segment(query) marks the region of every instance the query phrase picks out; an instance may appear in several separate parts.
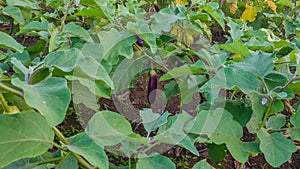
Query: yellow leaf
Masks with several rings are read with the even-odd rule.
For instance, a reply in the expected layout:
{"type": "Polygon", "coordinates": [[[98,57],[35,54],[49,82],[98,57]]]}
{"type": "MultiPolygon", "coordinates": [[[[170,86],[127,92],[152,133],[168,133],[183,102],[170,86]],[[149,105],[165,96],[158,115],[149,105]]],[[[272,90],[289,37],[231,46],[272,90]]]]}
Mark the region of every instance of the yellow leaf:
{"type": "Polygon", "coordinates": [[[257,14],[257,13],[256,9],[249,4],[249,2],[247,2],[245,7],[245,11],[243,12],[241,18],[239,19],[246,21],[252,22],[255,21],[257,14]]]}
{"type": "Polygon", "coordinates": [[[184,6],[188,4],[188,1],[186,0],[175,0],[176,4],[184,6]]]}
{"type": "Polygon", "coordinates": [[[237,6],[237,1],[233,3],[230,3],[230,12],[231,14],[235,14],[238,7],[237,6]]]}
{"type": "Polygon", "coordinates": [[[277,14],[277,10],[276,12],[277,7],[273,1],[265,0],[265,3],[272,9],[275,14],[277,14]]]}
{"type": "Polygon", "coordinates": [[[197,12],[202,12],[203,10],[203,9],[199,7],[197,10],[197,12]]]}
{"type": "Polygon", "coordinates": [[[174,24],[172,29],[170,33],[176,37],[178,42],[182,43],[186,45],[190,45],[194,43],[194,38],[193,36],[195,32],[194,31],[189,29],[190,28],[183,27],[177,24],[174,24]]]}
{"type": "Polygon", "coordinates": [[[235,61],[239,61],[238,62],[242,60],[244,58],[239,54],[234,54],[233,56],[233,60],[235,61]]]}

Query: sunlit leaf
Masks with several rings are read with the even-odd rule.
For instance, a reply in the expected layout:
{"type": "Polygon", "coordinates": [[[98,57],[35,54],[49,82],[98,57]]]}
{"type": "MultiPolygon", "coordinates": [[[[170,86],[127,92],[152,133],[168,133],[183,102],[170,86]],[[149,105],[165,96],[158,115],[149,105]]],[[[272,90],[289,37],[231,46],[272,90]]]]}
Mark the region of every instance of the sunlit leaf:
{"type": "Polygon", "coordinates": [[[3,32],[0,31],[0,48],[4,47],[5,48],[11,49],[18,52],[22,53],[23,52],[24,46],[20,45],[16,40],[7,34],[3,32]]]}
{"type": "Polygon", "coordinates": [[[129,135],[133,133],[129,121],[123,116],[117,113],[111,111],[105,110],[107,111],[101,111],[96,113],[91,119],[88,123],[87,127],[86,127],[85,131],[87,134],[93,141],[100,146],[111,146],[121,142],[122,140],[126,139],[129,135]]]}
{"type": "Polygon", "coordinates": [[[186,0],[175,0],[176,4],[184,6],[188,4],[188,1],[186,0]]]}
{"type": "Polygon", "coordinates": [[[265,3],[271,8],[269,9],[273,9],[271,10],[276,14],[277,14],[277,10],[276,12],[277,7],[275,3],[273,1],[269,0],[265,0],[265,3]]]}
{"type": "Polygon", "coordinates": [[[230,12],[231,14],[235,14],[237,9],[238,9],[237,2],[239,1],[236,0],[235,2],[231,3],[230,4],[230,12]]]}
{"type": "Polygon", "coordinates": [[[54,126],[62,122],[64,118],[71,99],[71,94],[67,86],[67,82],[64,78],[51,77],[46,79],[41,82],[34,85],[30,85],[16,78],[11,81],[16,86],[20,88],[24,91],[24,97],[27,104],[41,111],[45,116],[50,126],[54,126]]]}
{"type": "Polygon", "coordinates": [[[248,1],[245,6],[245,10],[242,14],[241,18],[240,19],[245,21],[254,22],[256,18],[257,14],[257,11],[256,10],[253,6],[252,7],[248,1]]]}

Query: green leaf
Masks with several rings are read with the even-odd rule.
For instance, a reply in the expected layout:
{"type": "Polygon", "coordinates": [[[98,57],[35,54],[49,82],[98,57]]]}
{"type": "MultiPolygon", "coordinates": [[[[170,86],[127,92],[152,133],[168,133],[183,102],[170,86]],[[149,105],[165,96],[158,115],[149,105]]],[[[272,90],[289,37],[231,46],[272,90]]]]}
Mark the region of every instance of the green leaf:
{"type": "Polygon", "coordinates": [[[23,112],[15,114],[0,114],[0,135],[3,137],[0,137],[0,168],[5,166],[14,161],[27,157],[34,157],[39,155],[45,152],[52,147],[51,143],[54,138],[54,134],[44,117],[36,112],[27,112],[23,112]]]}
{"type": "Polygon", "coordinates": [[[85,158],[89,163],[102,169],[108,169],[108,158],[103,148],[98,145],[91,139],[90,139],[86,133],[82,132],[70,138],[69,145],[68,143],[67,147],[69,150],[78,154],[85,158]]]}
{"type": "Polygon", "coordinates": [[[17,34],[18,35],[25,33],[31,33],[33,31],[48,31],[49,27],[50,29],[50,24],[48,22],[42,21],[44,22],[33,21],[29,23],[24,26],[17,34]]]}
{"type": "Polygon", "coordinates": [[[279,88],[275,90],[274,90],[272,94],[274,94],[280,99],[290,99],[294,98],[294,93],[293,93],[291,88],[289,87],[285,88],[282,92],[281,90],[282,89],[277,87],[279,86],[283,86],[287,83],[288,79],[282,74],[278,72],[274,72],[269,74],[264,78],[266,84],[269,89],[270,90],[276,87],[279,88]],[[286,94],[281,96],[281,94],[279,94],[283,92],[287,93],[286,94]]]}
{"type": "MultiPolygon", "coordinates": [[[[244,93],[248,94],[258,89],[258,80],[254,73],[247,71],[234,69],[232,68],[226,67],[216,72],[218,73],[200,88],[200,91],[210,89],[213,91],[208,91],[209,93],[214,92],[218,89],[223,88],[232,90],[232,89],[236,90],[239,89],[244,93]]],[[[216,94],[211,96],[212,98],[211,97],[212,103],[216,98],[220,97],[216,94]]]]}
{"type": "MultiPolygon", "coordinates": [[[[80,55],[80,57],[77,62],[77,65],[79,69],[89,77],[96,80],[101,80],[107,84],[107,85],[113,89],[114,88],[114,84],[108,73],[102,64],[98,62],[95,58],[88,56],[84,56],[80,55]]],[[[77,76],[77,71],[75,71],[73,75],[76,76],[77,76]]],[[[79,74],[80,76],[80,73],[79,74]]]]}
{"type": "Polygon", "coordinates": [[[273,167],[277,167],[288,161],[291,157],[292,153],[297,151],[297,149],[295,145],[292,141],[288,139],[282,134],[277,132],[275,133],[270,134],[266,131],[267,130],[263,128],[258,131],[257,135],[260,140],[260,149],[263,153],[267,162],[273,167]]]}
{"type": "Polygon", "coordinates": [[[175,96],[178,92],[178,83],[177,85],[176,81],[173,80],[164,85],[164,87],[163,92],[167,98],[168,99],[169,99],[173,96],[175,96]]]}
{"type": "Polygon", "coordinates": [[[67,169],[74,168],[74,169],[79,167],[78,164],[78,163],[77,159],[73,156],[72,155],[68,157],[62,164],[59,168],[60,169],[67,169]]]}
{"type": "Polygon", "coordinates": [[[53,51],[58,49],[61,45],[62,44],[68,42],[67,36],[66,36],[64,32],[60,32],[59,28],[51,28],[49,31],[50,34],[49,45],[48,51],[49,53],[53,51]]]}
{"type": "Polygon", "coordinates": [[[238,122],[243,128],[251,118],[252,112],[252,110],[250,106],[249,106],[245,103],[241,101],[235,100],[226,100],[225,107],[226,110],[232,114],[234,120],[238,122]]]}
{"type": "Polygon", "coordinates": [[[164,143],[173,144],[179,145],[185,148],[186,148],[196,155],[199,155],[199,153],[195,147],[194,146],[192,141],[188,136],[187,132],[184,131],[184,127],[192,118],[193,117],[184,111],[182,113],[175,116],[172,116],[168,118],[168,123],[160,127],[154,139],[164,143]]]}
{"type": "Polygon", "coordinates": [[[268,74],[272,72],[274,68],[274,64],[273,62],[274,58],[274,54],[269,54],[261,52],[254,52],[256,53],[252,53],[251,56],[249,56],[244,59],[240,62],[233,64],[234,67],[238,69],[244,70],[255,73],[261,77],[265,77],[268,74]]]}
{"type": "Polygon", "coordinates": [[[206,143],[207,147],[207,150],[210,158],[214,163],[219,164],[220,164],[225,157],[227,153],[226,152],[227,148],[226,150],[226,146],[225,144],[217,145],[213,143],[212,144],[206,143]]]}
{"type": "Polygon", "coordinates": [[[218,108],[213,111],[209,110],[203,110],[198,113],[194,120],[190,122],[186,127],[186,131],[190,133],[199,135],[201,137],[205,138],[209,138],[216,144],[221,144],[225,143],[228,149],[234,158],[238,161],[243,163],[247,161],[249,152],[254,151],[252,148],[249,148],[249,144],[239,141],[243,134],[243,130],[239,123],[234,120],[231,114],[227,111],[220,108],[218,108]]]}
{"type": "Polygon", "coordinates": [[[129,86],[134,77],[143,70],[143,62],[146,61],[141,58],[136,58],[138,59],[124,59],[118,66],[113,75],[112,79],[115,86],[114,90],[113,91],[114,94],[118,94],[120,92],[124,89],[128,89],[129,86]],[[125,74],[123,73],[126,72],[125,74]]]}
{"type": "Polygon", "coordinates": [[[167,117],[170,115],[168,114],[170,113],[166,112],[161,115],[158,113],[153,113],[152,109],[144,108],[144,109],[139,111],[140,115],[141,116],[143,125],[146,131],[149,133],[153,131],[157,130],[158,127],[167,123],[167,117]]]}
{"type": "Polygon", "coordinates": [[[44,115],[47,121],[50,126],[55,126],[63,121],[68,107],[71,100],[71,94],[67,86],[66,80],[62,78],[50,77],[37,84],[33,85],[26,84],[26,83],[16,78],[12,79],[12,84],[22,89],[24,93],[25,100],[28,105],[41,111],[44,115]]]}
{"type": "Polygon", "coordinates": [[[120,55],[130,59],[133,57],[134,51],[133,53],[133,48],[132,46],[137,40],[135,36],[131,34],[123,32],[120,32],[114,28],[109,31],[103,31],[97,34],[103,47],[104,53],[104,58],[108,60],[112,59],[116,59],[116,57],[120,55]]]}
{"type": "Polygon", "coordinates": [[[3,12],[3,14],[10,16],[19,23],[21,24],[19,25],[23,25],[25,24],[25,20],[24,19],[21,11],[18,7],[12,6],[7,6],[2,10],[3,12]]]}
{"type": "Polygon", "coordinates": [[[162,9],[157,13],[151,16],[152,19],[154,20],[150,27],[153,32],[159,34],[163,31],[166,32],[170,32],[172,28],[172,24],[178,20],[179,18],[175,15],[173,11],[172,12],[169,8],[166,8],[162,9]]]}
{"type": "Polygon", "coordinates": [[[192,169],[216,169],[210,165],[205,158],[204,160],[200,160],[202,161],[196,163],[193,167],[192,169]]]}
{"type": "Polygon", "coordinates": [[[224,44],[220,45],[220,48],[228,51],[234,53],[239,54],[246,57],[247,56],[251,55],[251,54],[248,49],[241,40],[237,39],[234,39],[233,43],[224,44]]]}
{"type": "Polygon", "coordinates": [[[176,67],[169,71],[165,74],[162,76],[161,76],[159,80],[162,81],[169,80],[175,78],[181,77],[187,75],[195,74],[195,73],[199,74],[198,73],[202,74],[206,72],[204,65],[186,65],[188,64],[179,67],[176,67]]]}
{"type": "Polygon", "coordinates": [[[286,121],[286,116],[282,114],[278,114],[278,115],[271,116],[268,120],[266,124],[267,129],[278,130],[285,125],[286,121]]]}
{"type": "Polygon", "coordinates": [[[223,17],[224,18],[225,18],[224,13],[223,14],[222,10],[218,9],[219,7],[218,3],[216,2],[208,2],[210,3],[206,3],[208,4],[204,6],[201,6],[201,8],[214,18],[218,24],[222,27],[223,30],[225,30],[225,25],[223,17]]]}
{"type": "Polygon", "coordinates": [[[17,41],[7,34],[3,32],[0,31],[0,48],[3,48],[1,47],[11,49],[20,53],[22,53],[24,49],[24,46],[20,45],[17,41]]]}
{"type": "Polygon", "coordinates": [[[232,18],[228,17],[225,19],[227,20],[227,24],[230,28],[230,30],[228,31],[230,34],[233,40],[234,39],[240,39],[244,34],[242,30],[241,32],[241,28],[240,25],[233,21],[232,18]]]}
{"type": "Polygon", "coordinates": [[[100,111],[95,114],[88,123],[86,128],[85,130],[88,136],[96,143],[101,146],[111,146],[121,142],[122,140],[126,139],[129,135],[133,133],[131,127],[130,123],[127,121],[125,117],[117,113],[110,111],[100,111]]]}
{"type": "Polygon", "coordinates": [[[296,113],[296,114],[290,117],[290,120],[294,127],[293,127],[289,129],[288,130],[289,133],[291,138],[295,140],[300,141],[300,106],[298,106],[296,113]]]}
{"type": "Polygon", "coordinates": [[[37,3],[32,2],[29,0],[9,0],[8,2],[7,0],[7,5],[10,6],[18,6],[24,8],[34,9],[38,9],[39,7],[37,3]]]}
{"type": "Polygon", "coordinates": [[[88,42],[92,43],[93,41],[93,40],[89,34],[88,31],[87,31],[83,28],[77,25],[73,22],[68,23],[65,27],[65,30],[64,31],[68,34],[70,34],[74,36],[74,37],[78,37],[88,42]]]}
{"type": "Polygon", "coordinates": [[[174,163],[168,158],[164,156],[160,155],[151,155],[153,156],[144,157],[140,157],[136,165],[137,169],[176,169],[176,167],[174,163]]]}

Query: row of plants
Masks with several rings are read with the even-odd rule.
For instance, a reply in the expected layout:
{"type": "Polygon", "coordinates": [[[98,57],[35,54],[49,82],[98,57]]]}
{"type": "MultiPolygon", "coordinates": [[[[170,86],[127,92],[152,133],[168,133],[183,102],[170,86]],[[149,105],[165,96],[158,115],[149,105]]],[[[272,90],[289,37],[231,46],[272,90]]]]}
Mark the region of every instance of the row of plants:
{"type": "Polygon", "coordinates": [[[1,73],[0,88],[1,111],[0,118],[0,168],[118,168],[108,159],[107,152],[128,157],[129,163],[125,168],[149,169],[153,168],[168,169],[176,168],[175,163],[155,149],[163,145],[180,146],[199,156],[195,143],[203,143],[207,145],[210,158],[215,164],[209,163],[204,159],[194,165],[192,169],[220,167],[227,150],[242,167],[250,157],[263,154],[267,162],[273,167],[277,167],[290,160],[292,154],[297,151],[297,141],[300,141],[300,113],[299,102],[290,102],[300,91],[300,36],[300,28],[299,2],[283,0],[258,0],[245,2],[241,0],[211,1],[201,0],[152,1],[138,0],[119,1],[115,0],[48,0],[44,1],[30,0],[1,0],[0,5],[0,45],[1,73]],[[133,86],[134,80],[146,72],[150,72],[148,94],[150,104],[154,104],[158,96],[164,97],[160,104],[164,104],[175,96],[180,98],[180,113],[157,111],[146,107],[139,111],[138,117],[146,132],[140,133],[132,129],[132,115],[123,115],[122,110],[115,112],[100,107],[99,98],[114,99],[115,105],[123,101],[113,98],[133,86]],[[70,137],[65,137],[57,127],[64,121],[67,112],[76,105],[82,105],[96,112],[91,118],[86,121],[84,131],[70,137]],[[255,137],[251,142],[240,141],[244,134],[243,129],[247,129],[255,137]],[[186,112],[184,106],[196,101],[195,115],[186,112]],[[214,40],[220,31],[226,39],[224,43],[214,40]],[[157,92],[157,83],[165,83],[162,93],[157,92]],[[34,45],[27,45],[28,39],[34,40],[34,45]],[[163,72],[163,76],[158,76],[157,72],[163,72]],[[200,95],[204,95],[206,99],[201,99],[200,95]]]}

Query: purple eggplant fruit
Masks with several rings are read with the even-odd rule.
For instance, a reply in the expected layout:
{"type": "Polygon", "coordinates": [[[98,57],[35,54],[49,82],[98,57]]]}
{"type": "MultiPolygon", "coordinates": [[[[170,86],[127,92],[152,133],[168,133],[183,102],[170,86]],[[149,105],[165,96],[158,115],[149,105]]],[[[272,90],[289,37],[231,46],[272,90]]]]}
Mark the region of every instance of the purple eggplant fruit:
{"type": "Polygon", "coordinates": [[[159,13],[160,9],[157,4],[154,4],[154,8],[157,13],[158,11],[159,13]]]}
{"type": "Polygon", "coordinates": [[[137,34],[135,35],[137,39],[137,44],[142,47],[143,47],[143,43],[144,43],[143,39],[138,35],[137,34]]]}
{"type": "Polygon", "coordinates": [[[155,102],[156,94],[157,84],[158,78],[156,73],[155,70],[151,69],[150,74],[150,78],[148,84],[148,93],[147,95],[148,101],[151,105],[152,104],[155,102]]]}

